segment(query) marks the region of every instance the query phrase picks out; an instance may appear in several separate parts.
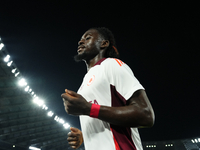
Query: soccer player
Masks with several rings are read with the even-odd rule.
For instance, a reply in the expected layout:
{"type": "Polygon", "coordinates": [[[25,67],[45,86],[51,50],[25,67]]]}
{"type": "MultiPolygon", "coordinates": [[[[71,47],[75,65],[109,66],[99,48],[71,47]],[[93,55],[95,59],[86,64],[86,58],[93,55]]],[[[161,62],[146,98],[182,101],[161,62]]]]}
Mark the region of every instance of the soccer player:
{"type": "Polygon", "coordinates": [[[68,139],[69,145],[76,150],[84,142],[85,150],[143,150],[140,137],[137,128],[154,126],[154,112],[147,96],[144,88],[136,78],[128,65],[119,59],[119,53],[116,47],[114,36],[110,30],[104,27],[102,28],[92,28],[85,32],[78,44],[78,55],[74,56],[76,61],[85,61],[87,68],[87,72],[77,93],[66,89],[65,92],[60,96],[63,98],[65,109],[68,114],[80,116],[81,130],[71,127],[71,131],[68,135],[68,139]]]}

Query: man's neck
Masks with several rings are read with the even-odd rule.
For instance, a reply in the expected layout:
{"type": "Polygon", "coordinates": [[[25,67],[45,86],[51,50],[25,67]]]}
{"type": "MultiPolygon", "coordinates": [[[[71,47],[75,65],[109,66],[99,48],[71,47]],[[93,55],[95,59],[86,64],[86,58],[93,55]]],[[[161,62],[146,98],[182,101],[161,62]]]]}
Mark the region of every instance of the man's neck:
{"type": "Polygon", "coordinates": [[[103,55],[98,55],[96,56],[92,59],[88,61],[85,61],[87,68],[87,72],[100,60],[105,57],[101,56],[103,55]]]}

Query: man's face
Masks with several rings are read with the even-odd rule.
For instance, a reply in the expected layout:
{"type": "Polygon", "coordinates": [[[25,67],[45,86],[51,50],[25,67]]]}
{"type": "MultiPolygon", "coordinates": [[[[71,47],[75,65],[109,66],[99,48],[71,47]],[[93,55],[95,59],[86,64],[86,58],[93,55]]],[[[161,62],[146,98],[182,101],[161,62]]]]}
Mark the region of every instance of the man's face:
{"type": "Polygon", "coordinates": [[[86,60],[87,61],[92,59],[97,55],[99,54],[100,50],[101,43],[102,39],[99,35],[98,31],[94,29],[89,29],[91,30],[86,31],[81,38],[81,39],[78,43],[79,47],[78,45],[78,49],[77,51],[78,53],[79,54],[74,57],[76,61],[86,60]]]}

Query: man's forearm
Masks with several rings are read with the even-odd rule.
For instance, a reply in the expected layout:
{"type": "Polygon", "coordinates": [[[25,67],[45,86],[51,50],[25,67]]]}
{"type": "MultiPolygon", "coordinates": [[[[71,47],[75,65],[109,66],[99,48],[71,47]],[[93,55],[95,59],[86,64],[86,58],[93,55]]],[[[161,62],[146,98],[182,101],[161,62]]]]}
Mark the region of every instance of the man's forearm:
{"type": "Polygon", "coordinates": [[[137,94],[139,95],[134,95],[131,97],[132,101],[128,106],[116,107],[101,106],[99,112],[98,119],[108,122],[115,125],[133,127],[149,127],[153,126],[154,122],[154,113],[150,103],[144,91],[139,91],[141,92],[137,94]]]}

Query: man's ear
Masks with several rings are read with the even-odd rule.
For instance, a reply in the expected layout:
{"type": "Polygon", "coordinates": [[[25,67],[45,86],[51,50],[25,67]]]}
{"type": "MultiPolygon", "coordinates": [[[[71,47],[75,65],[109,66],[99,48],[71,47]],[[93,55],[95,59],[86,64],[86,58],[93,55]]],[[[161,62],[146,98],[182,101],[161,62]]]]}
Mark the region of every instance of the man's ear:
{"type": "Polygon", "coordinates": [[[101,47],[99,48],[103,49],[107,49],[105,48],[109,47],[110,43],[108,40],[103,40],[101,43],[101,47]]]}

